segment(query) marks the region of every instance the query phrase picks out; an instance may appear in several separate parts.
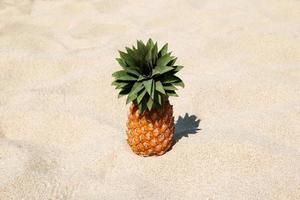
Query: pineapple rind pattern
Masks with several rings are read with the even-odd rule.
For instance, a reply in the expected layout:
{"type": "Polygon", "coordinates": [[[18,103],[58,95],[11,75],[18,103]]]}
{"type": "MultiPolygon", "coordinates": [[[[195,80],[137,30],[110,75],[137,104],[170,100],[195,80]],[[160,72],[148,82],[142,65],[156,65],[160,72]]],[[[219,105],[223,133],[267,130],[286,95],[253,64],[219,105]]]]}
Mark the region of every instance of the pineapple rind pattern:
{"type": "Polygon", "coordinates": [[[130,106],[127,127],[127,134],[128,138],[127,141],[133,151],[137,154],[143,156],[162,155],[172,146],[173,142],[174,128],[174,124],[173,109],[169,102],[166,102],[164,112],[154,109],[150,112],[146,112],[141,114],[137,107],[137,105],[133,104],[130,106]]]}

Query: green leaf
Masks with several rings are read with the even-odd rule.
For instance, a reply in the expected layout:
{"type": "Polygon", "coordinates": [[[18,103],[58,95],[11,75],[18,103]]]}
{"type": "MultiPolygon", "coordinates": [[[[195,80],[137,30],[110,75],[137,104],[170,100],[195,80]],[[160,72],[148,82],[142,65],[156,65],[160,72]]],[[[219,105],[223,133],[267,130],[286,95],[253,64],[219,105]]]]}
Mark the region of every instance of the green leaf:
{"type": "Polygon", "coordinates": [[[162,57],[163,56],[167,53],[168,47],[168,43],[166,43],[159,52],[158,55],[158,57],[162,57]]]}
{"type": "Polygon", "coordinates": [[[151,95],[150,95],[152,99],[154,99],[155,89],[155,82],[153,79],[152,84],[152,88],[151,95]]]}
{"type": "Polygon", "coordinates": [[[153,98],[149,98],[147,102],[147,106],[149,111],[153,110],[152,109],[153,103],[154,103],[152,99],[153,98]]]}
{"type": "Polygon", "coordinates": [[[153,75],[157,75],[157,74],[161,75],[174,69],[173,67],[167,66],[156,66],[153,71],[153,75]]]}
{"type": "Polygon", "coordinates": [[[159,104],[157,105],[162,105],[162,99],[161,94],[157,93],[155,95],[155,102],[159,104]]]}
{"type": "Polygon", "coordinates": [[[148,51],[145,57],[145,59],[148,65],[149,62],[149,66],[153,67],[152,66],[152,49],[150,49],[152,48],[148,49],[148,51]]]}
{"type": "Polygon", "coordinates": [[[129,85],[131,84],[128,82],[121,82],[116,81],[112,82],[112,85],[117,87],[115,88],[117,89],[124,88],[129,85]]]}
{"type": "Polygon", "coordinates": [[[127,68],[128,67],[126,63],[123,59],[119,58],[116,58],[116,59],[120,66],[124,67],[122,68],[127,68]]]}
{"type": "Polygon", "coordinates": [[[120,85],[116,86],[116,89],[121,89],[125,88],[129,86],[129,84],[125,84],[127,85],[120,85]]]}
{"type": "Polygon", "coordinates": [[[152,62],[154,65],[157,61],[158,57],[158,49],[157,44],[156,42],[152,49],[152,62]]]}
{"type": "Polygon", "coordinates": [[[174,67],[174,71],[177,72],[179,71],[184,67],[179,65],[177,66],[172,66],[174,67]]]}
{"type": "Polygon", "coordinates": [[[163,102],[162,103],[162,99],[161,95],[158,94],[158,102],[161,106],[163,102]]]}
{"type": "Polygon", "coordinates": [[[137,48],[140,49],[145,49],[146,46],[145,45],[142,40],[137,40],[137,48]]]}
{"type": "Polygon", "coordinates": [[[146,77],[145,77],[141,75],[140,75],[138,79],[136,80],[139,81],[146,80],[148,78],[146,77]]]}
{"type": "Polygon", "coordinates": [[[150,80],[143,81],[144,87],[145,85],[146,90],[153,100],[154,98],[154,93],[155,87],[153,79],[148,79],[150,80]]]}
{"type": "Polygon", "coordinates": [[[182,80],[176,76],[172,75],[174,76],[167,76],[162,78],[161,81],[163,84],[171,83],[175,83],[182,82],[182,80]]]}
{"type": "Polygon", "coordinates": [[[183,89],[185,87],[184,83],[181,81],[177,82],[174,82],[173,85],[177,86],[181,86],[183,89]]]}
{"type": "Polygon", "coordinates": [[[114,81],[110,84],[113,86],[117,86],[119,82],[115,80],[116,81],[114,81]]]}
{"type": "Polygon", "coordinates": [[[154,45],[154,44],[151,38],[150,38],[147,43],[146,45],[148,49],[151,49],[154,45]]]}
{"type": "Polygon", "coordinates": [[[133,86],[131,90],[132,93],[136,94],[144,88],[144,85],[140,82],[136,82],[133,86]]]}
{"type": "Polygon", "coordinates": [[[177,90],[177,88],[171,84],[167,84],[169,85],[164,85],[164,90],[168,90],[172,91],[177,90]]]}
{"type": "Polygon", "coordinates": [[[136,64],[134,59],[129,55],[124,52],[120,51],[119,52],[120,56],[129,66],[136,67],[136,64]]]}
{"type": "Polygon", "coordinates": [[[144,57],[146,53],[146,47],[144,43],[142,42],[144,41],[138,40],[137,43],[137,48],[139,53],[140,51],[140,56],[138,56],[143,58],[144,58],[144,57]]]}
{"type": "Polygon", "coordinates": [[[138,78],[140,75],[140,74],[137,69],[133,68],[128,68],[124,69],[126,72],[132,75],[133,75],[138,78]]]}
{"type": "Polygon", "coordinates": [[[137,100],[138,105],[142,100],[146,93],[146,91],[144,88],[139,95],[138,93],[137,100]]]}
{"type": "Polygon", "coordinates": [[[120,70],[115,72],[111,75],[116,78],[117,78],[127,74],[125,70],[120,70]]]}
{"type": "Polygon", "coordinates": [[[120,70],[120,71],[115,72],[111,75],[114,77],[118,80],[129,81],[133,81],[137,80],[137,78],[129,74],[124,70],[120,70]]]}
{"type": "Polygon", "coordinates": [[[139,110],[142,114],[147,108],[146,101],[141,101],[138,105],[139,110]]]}
{"type": "Polygon", "coordinates": [[[156,65],[161,66],[165,66],[175,57],[170,56],[171,54],[172,53],[167,53],[169,54],[166,54],[158,59],[158,60],[156,64],[156,65]]]}
{"type": "Polygon", "coordinates": [[[135,56],[136,56],[134,51],[128,47],[125,47],[126,50],[128,55],[133,58],[135,58],[135,56]]]}
{"type": "Polygon", "coordinates": [[[126,95],[130,92],[131,88],[126,88],[122,89],[119,93],[118,98],[122,97],[122,96],[126,95]]]}
{"type": "Polygon", "coordinates": [[[173,69],[162,74],[164,77],[168,77],[173,76],[184,67],[182,66],[167,66],[172,68],[173,69]]]}
{"type": "Polygon", "coordinates": [[[130,92],[129,95],[127,97],[126,104],[127,104],[131,102],[138,97],[136,96],[138,95],[130,95],[130,92]]]}
{"type": "Polygon", "coordinates": [[[143,84],[140,82],[136,82],[131,89],[131,90],[127,98],[126,104],[130,103],[132,101],[137,98],[137,93],[144,88],[143,84]]]}
{"type": "Polygon", "coordinates": [[[177,57],[176,57],[170,61],[167,65],[169,66],[173,66],[175,63],[177,59],[177,57]]]}
{"type": "Polygon", "coordinates": [[[177,93],[174,91],[166,91],[167,96],[171,96],[178,97],[177,93]]]}
{"type": "Polygon", "coordinates": [[[159,92],[163,94],[166,94],[163,87],[162,83],[160,81],[156,81],[156,85],[155,89],[159,92]]]}

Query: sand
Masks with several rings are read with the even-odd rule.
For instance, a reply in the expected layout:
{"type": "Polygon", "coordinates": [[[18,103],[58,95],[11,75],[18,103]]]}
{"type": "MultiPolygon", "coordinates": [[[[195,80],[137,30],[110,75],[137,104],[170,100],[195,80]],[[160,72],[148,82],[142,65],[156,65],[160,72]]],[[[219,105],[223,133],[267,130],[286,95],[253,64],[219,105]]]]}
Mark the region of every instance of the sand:
{"type": "Polygon", "coordinates": [[[193,199],[215,200],[222,199],[260,199],[293,200],[300,199],[300,23],[300,2],[296,0],[212,1],[207,0],[163,1],[78,0],[74,1],[4,0],[0,2],[0,200],[35,200],[58,199],[62,200],[131,199],[168,199],[172,200],[193,199]],[[143,158],[132,153],[126,142],[125,130],[128,110],[124,99],[117,99],[117,92],[109,85],[112,81],[111,73],[119,68],[115,60],[118,50],[135,43],[136,39],[146,40],[150,37],[162,44],[167,41],[179,63],[185,66],[180,75],[186,84],[185,88],[178,91],[179,97],[170,99],[174,107],[174,116],[176,120],[181,117],[177,125],[176,136],[177,142],[170,151],[160,157],[143,158]]]}

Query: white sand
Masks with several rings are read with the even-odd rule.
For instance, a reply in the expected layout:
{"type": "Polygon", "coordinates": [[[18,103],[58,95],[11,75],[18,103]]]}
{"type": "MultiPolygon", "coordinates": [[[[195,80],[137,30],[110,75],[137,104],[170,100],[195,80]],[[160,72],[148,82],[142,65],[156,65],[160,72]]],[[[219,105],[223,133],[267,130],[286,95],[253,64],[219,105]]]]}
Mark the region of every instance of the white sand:
{"type": "Polygon", "coordinates": [[[74,1],[2,0],[0,4],[0,200],[25,200],[67,199],[81,200],[112,199],[270,199],[295,200],[300,198],[300,0],[212,1],[208,0],[162,1],[126,1],[112,0],[74,1]],[[125,99],[117,99],[117,93],[111,86],[111,73],[119,68],[115,60],[117,50],[133,43],[137,39],[147,40],[150,36],[161,43],[169,42],[171,50],[179,57],[178,62],[186,67],[180,74],[187,87],[179,91],[180,98],[172,98],[176,119],[184,114],[195,115],[201,120],[198,133],[181,138],[171,151],[160,157],[143,158],[132,154],[125,140],[125,126],[127,118],[125,99]]]}

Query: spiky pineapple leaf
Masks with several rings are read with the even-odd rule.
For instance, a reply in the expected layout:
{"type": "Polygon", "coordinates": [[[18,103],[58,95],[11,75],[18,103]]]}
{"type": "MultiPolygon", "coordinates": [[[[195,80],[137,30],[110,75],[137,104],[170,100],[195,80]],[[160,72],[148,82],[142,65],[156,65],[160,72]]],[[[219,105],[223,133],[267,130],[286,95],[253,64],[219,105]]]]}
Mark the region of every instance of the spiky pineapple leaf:
{"type": "Polygon", "coordinates": [[[135,82],[133,86],[132,87],[131,92],[136,93],[138,93],[142,88],[143,90],[144,86],[141,82],[135,82]]]}
{"type": "Polygon", "coordinates": [[[123,89],[119,92],[118,97],[119,98],[126,95],[130,92],[131,88],[125,88],[123,89]]]}
{"type": "Polygon", "coordinates": [[[171,69],[173,70],[167,71],[169,72],[164,73],[162,79],[164,79],[164,77],[169,77],[174,75],[178,72],[184,67],[182,66],[168,66],[173,68],[171,69]]]}
{"type": "Polygon", "coordinates": [[[116,80],[112,82],[111,85],[113,86],[117,86],[120,82],[116,80]]]}
{"type": "Polygon", "coordinates": [[[148,78],[141,75],[140,75],[137,80],[138,81],[140,81],[148,79],[148,78]]]}
{"type": "Polygon", "coordinates": [[[145,85],[146,90],[152,99],[154,99],[154,93],[155,87],[153,79],[151,79],[143,81],[144,87],[145,85]]]}
{"type": "Polygon", "coordinates": [[[135,52],[135,51],[129,48],[130,47],[125,47],[126,50],[128,55],[132,58],[136,60],[138,57],[135,52]]]}
{"type": "Polygon", "coordinates": [[[149,68],[151,66],[152,68],[152,49],[150,48],[146,54],[145,59],[147,63],[148,65],[149,63],[149,68]]]}
{"type": "Polygon", "coordinates": [[[153,79],[152,84],[152,88],[151,95],[150,95],[152,99],[154,99],[155,91],[155,83],[153,79]]]}
{"type": "Polygon", "coordinates": [[[166,91],[166,93],[169,97],[170,96],[178,97],[177,93],[174,91],[166,91]]]}
{"type": "Polygon", "coordinates": [[[150,38],[147,43],[146,46],[149,50],[150,49],[154,46],[154,44],[151,38],[150,38]]]}
{"type": "Polygon", "coordinates": [[[165,66],[175,57],[170,56],[171,54],[172,53],[168,53],[158,59],[156,65],[159,66],[165,66]]]}
{"type": "Polygon", "coordinates": [[[168,48],[168,43],[166,43],[159,52],[158,55],[160,57],[164,56],[167,52],[168,48]]]}
{"type": "Polygon", "coordinates": [[[136,96],[138,95],[130,95],[130,94],[127,96],[126,103],[127,104],[131,102],[138,97],[136,96]]]}
{"type": "Polygon", "coordinates": [[[121,66],[124,68],[127,68],[128,67],[126,63],[123,59],[119,58],[116,58],[117,61],[120,65],[121,66]]]}
{"type": "Polygon", "coordinates": [[[142,100],[146,93],[146,91],[144,88],[140,93],[139,95],[138,93],[137,100],[138,105],[142,100]]]}
{"type": "Polygon", "coordinates": [[[146,47],[144,43],[142,42],[144,41],[138,40],[137,43],[137,47],[140,51],[140,55],[142,59],[145,57],[146,51],[146,47]]]}
{"type": "Polygon", "coordinates": [[[169,83],[175,83],[182,82],[182,80],[176,76],[174,75],[170,76],[167,76],[163,77],[162,82],[163,84],[166,83],[164,84],[169,83]]]}
{"type": "Polygon", "coordinates": [[[160,107],[162,104],[162,97],[160,93],[156,93],[155,96],[155,101],[160,107]]]}
{"type": "Polygon", "coordinates": [[[149,98],[147,102],[147,106],[148,110],[152,110],[153,103],[154,103],[152,99],[153,98],[149,98]]]}
{"type": "Polygon", "coordinates": [[[141,113],[143,113],[147,108],[148,97],[149,98],[151,97],[147,96],[149,97],[145,96],[144,99],[145,97],[145,101],[141,101],[138,105],[138,108],[141,113]]]}
{"type": "Polygon", "coordinates": [[[166,84],[168,85],[164,85],[163,87],[165,91],[169,91],[167,90],[172,91],[177,90],[177,88],[175,86],[171,84],[166,84]]]}
{"type": "Polygon", "coordinates": [[[137,40],[137,45],[138,49],[145,49],[146,47],[142,40],[137,40]]]}
{"type": "Polygon", "coordinates": [[[177,60],[177,57],[173,58],[167,65],[168,66],[173,66],[177,60]]]}
{"type": "Polygon", "coordinates": [[[163,94],[166,94],[163,86],[161,82],[160,81],[156,81],[156,85],[155,89],[159,92],[163,94]]]}
{"type": "Polygon", "coordinates": [[[120,70],[120,71],[115,72],[111,75],[114,77],[118,80],[129,81],[135,81],[137,78],[131,75],[124,70],[120,70]]]}
{"type": "Polygon", "coordinates": [[[182,81],[171,83],[176,86],[181,86],[183,89],[185,87],[184,83],[182,81]]]}
{"type": "Polygon", "coordinates": [[[156,42],[152,49],[152,63],[156,63],[157,62],[158,54],[158,49],[157,44],[156,42]]]}
{"type": "Polygon", "coordinates": [[[132,75],[138,78],[140,74],[138,70],[134,68],[128,68],[124,69],[127,73],[132,75]]]}
{"type": "Polygon", "coordinates": [[[174,72],[176,73],[180,71],[183,67],[184,66],[176,65],[178,66],[173,66],[174,68],[174,72]]]}
{"type": "Polygon", "coordinates": [[[123,85],[119,86],[121,85],[116,86],[116,89],[122,89],[130,86],[128,85],[130,84],[125,84],[127,85],[123,85]]]}
{"type": "Polygon", "coordinates": [[[127,99],[126,104],[130,103],[132,101],[137,98],[138,92],[142,90],[144,87],[142,83],[140,82],[136,82],[131,89],[130,93],[128,95],[127,99]]]}
{"type": "Polygon", "coordinates": [[[125,62],[126,63],[130,66],[136,67],[136,64],[134,58],[131,57],[131,56],[124,52],[120,51],[119,52],[120,56],[125,62]]]}
{"type": "Polygon", "coordinates": [[[174,68],[169,66],[162,66],[158,65],[160,66],[156,66],[153,71],[153,75],[157,75],[157,74],[161,75],[172,70],[174,70],[174,68]]]}
{"type": "Polygon", "coordinates": [[[112,82],[112,85],[116,87],[116,89],[119,89],[124,88],[130,85],[130,82],[123,82],[116,81],[112,82]]]}

